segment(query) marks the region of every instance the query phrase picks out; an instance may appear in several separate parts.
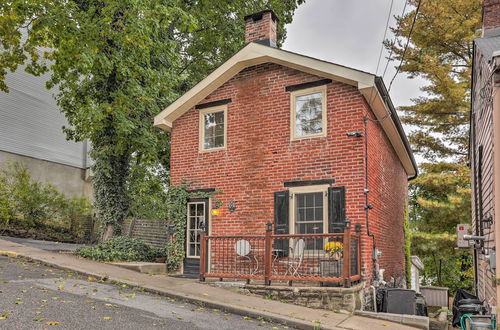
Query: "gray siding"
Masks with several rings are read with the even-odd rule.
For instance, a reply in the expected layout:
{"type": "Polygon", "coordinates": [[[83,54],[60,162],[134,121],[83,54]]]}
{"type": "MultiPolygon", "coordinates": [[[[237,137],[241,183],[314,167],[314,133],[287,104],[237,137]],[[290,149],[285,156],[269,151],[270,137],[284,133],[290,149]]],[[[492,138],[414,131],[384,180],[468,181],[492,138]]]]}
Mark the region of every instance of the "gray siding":
{"type": "Polygon", "coordinates": [[[63,114],[59,111],[51,92],[46,89],[45,84],[47,76],[35,77],[25,72],[21,66],[15,73],[10,73],[7,77],[7,84],[10,89],[9,93],[0,92],[0,150],[21,155],[86,169],[85,144],[66,141],[66,137],[62,130],[62,126],[67,124],[63,114]]]}
{"type": "MultiPolygon", "coordinates": [[[[472,196],[473,204],[472,211],[473,227],[475,231],[477,227],[478,234],[485,236],[484,249],[490,250],[495,248],[494,231],[494,225],[489,228],[481,227],[479,221],[489,216],[494,216],[493,161],[493,127],[492,114],[493,114],[491,74],[492,69],[488,62],[492,53],[491,46],[491,40],[487,49],[480,47],[486,41],[480,38],[476,41],[473,68],[472,105],[473,123],[476,129],[471,132],[474,144],[471,145],[472,196]],[[482,151],[480,156],[480,147],[482,151]]],[[[495,275],[494,271],[490,268],[482,250],[478,250],[476,263],[477,271],[477,292],[480,298],[490,305],[496,305],[496,291],[492,279],[495,275]]],[[[497,48],[500,48],[499,40],[497,40],[497,48]]]]}

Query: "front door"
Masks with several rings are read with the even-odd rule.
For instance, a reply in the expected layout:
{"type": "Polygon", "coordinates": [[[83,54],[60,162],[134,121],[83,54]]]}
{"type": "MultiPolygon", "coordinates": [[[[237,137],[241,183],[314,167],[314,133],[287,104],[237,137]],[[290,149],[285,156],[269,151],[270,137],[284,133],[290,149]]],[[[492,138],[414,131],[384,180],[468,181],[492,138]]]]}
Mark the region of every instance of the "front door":
{"type": "Polygon", "coordinates": [[[187,209],[186,243],[186,257],[184,265],[184,274],[197,275],[199,274],[199,266],[201,239],[201,234],[203,231],[208,232],[208,204],[209,206],[208,199],[193,199],[188,202],[187,209]]]}

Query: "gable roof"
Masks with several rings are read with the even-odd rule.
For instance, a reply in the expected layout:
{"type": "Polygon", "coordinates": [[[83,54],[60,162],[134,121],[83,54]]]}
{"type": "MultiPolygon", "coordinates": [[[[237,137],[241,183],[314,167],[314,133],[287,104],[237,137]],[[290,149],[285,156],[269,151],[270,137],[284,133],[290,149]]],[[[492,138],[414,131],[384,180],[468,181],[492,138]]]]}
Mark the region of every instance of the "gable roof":
{"type": "Polygon", "coordinates": [[[384,120],[380,123],[394,148],[410,179],[417,176],[417,166],[404,131],[381,78],[369,73],[344,66],[264,45],[253,42],[247,45],[196,85],[166,108],[154,118],[154,126],[170,132],[173,122],[242,70],[248,67],[269,62],[274,63],[357,87],[372,109],[378,120],[390,113],[388,120],[384,120]]]}

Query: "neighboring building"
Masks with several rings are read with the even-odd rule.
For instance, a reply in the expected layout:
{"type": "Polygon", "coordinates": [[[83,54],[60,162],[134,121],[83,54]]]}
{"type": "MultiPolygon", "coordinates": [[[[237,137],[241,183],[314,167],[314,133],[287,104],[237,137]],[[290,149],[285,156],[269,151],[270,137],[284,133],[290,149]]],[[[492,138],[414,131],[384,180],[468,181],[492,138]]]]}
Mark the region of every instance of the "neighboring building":
{"type": "Polygon", "coordinates": [[[420,271],[424,269],[424,265],[421,260],[418,256],[411,256],[411,279],[410,283],[411,285],[411,289],[415,290],[417,293],[420,292],[420,271]]]}
{"type": "Polygon", "coordinates": [[[87,146],[85,142],[77,143],[67,140],[61,126],[67,125],[64,115],[60,112],[52,96],[52,92],[47,90],[45,86],[47,76],[35,77],[25,72],[22,67],[15,72],[8,74],[6,82],[10,89],[9,93],[0,92],[0,166],[5,166],[7,160],[19,162],[29,169],[34,180],[50,183],[59,191],[69,196],[91,196],[91,188],[88,176],[87,146]]]}
{"type": "Polygon", "coordinates": [[[346,218],[361,232],[361,273],[366,281],[373,279],[375,248],[382,253],[378,261],[380,268],[385,269],[386,281],[392,279],[404,283],[405,269],[403,221],[407,198],[407,181],[417,176],[417,167],[401,124],[381,78],[372,74],[276,48],[276,16],[271,10],[246,16],[246,46],[154,118],[155,126],[171,132],[171,176],[174,183],[192,182],[192,189],[221,190],[217,195],[223,206],[217,216],[210,217],[214,202],[207,200],[192,201],[188,206],[187,264],[196,270],[196,259],[199,255],[200,222],[207,224],[206,228],[211,235],[235,235],[264,234],[266,222],[273,222],[277,234],[298,234],[343,232],[346,218]]]}
{"type": "Polygon", "coordinates": [[[470,150],[470,161],[472,174],[473,206],[473,226],[475,235],[484,237],[485,241],[477,241],[478,248],[474,249],[476,292],[480,298],[490,307],[496,307],[500,298],[500,291],[497,286],[500,278],[500,269],[494,267],[494,260],[498,266],[500,259],[500,242],[500,96],[498,71],[500,71],[500,0],[483,0],[483,31],[482,36],[474,40],[472,80],[472,90],[470,150]]]}

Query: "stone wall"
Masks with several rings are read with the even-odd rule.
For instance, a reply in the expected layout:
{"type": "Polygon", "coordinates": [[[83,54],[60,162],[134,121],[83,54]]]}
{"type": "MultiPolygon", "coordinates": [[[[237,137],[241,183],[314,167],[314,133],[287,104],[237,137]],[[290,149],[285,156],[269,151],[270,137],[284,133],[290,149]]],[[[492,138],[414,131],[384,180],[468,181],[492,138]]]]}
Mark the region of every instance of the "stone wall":
{"type": "Polygon", "coordinates": [[[142,240],[151,246],[157,248],[161,248],[165,247],[168,239],[167,228],[165,220],[137,219],[126,219],[123,226],[122,231],[123,235],[125,235],[142,240]]]}
{"type": "Polygon", "coordinates": [[[330,287],[298,287],[278,286],[246,285],[244,288],[247,292],[263,296],[267,298],[312,308],[318,308],[333,311],[337,311],[342,310],[352,312],[361,309],[363,296],[364,282],[350,288],[330,287]]]}

